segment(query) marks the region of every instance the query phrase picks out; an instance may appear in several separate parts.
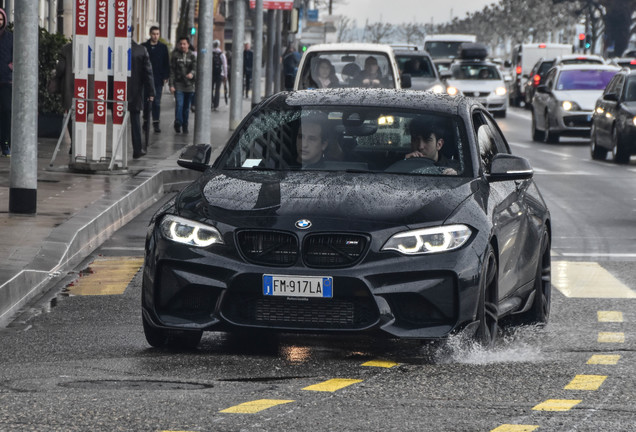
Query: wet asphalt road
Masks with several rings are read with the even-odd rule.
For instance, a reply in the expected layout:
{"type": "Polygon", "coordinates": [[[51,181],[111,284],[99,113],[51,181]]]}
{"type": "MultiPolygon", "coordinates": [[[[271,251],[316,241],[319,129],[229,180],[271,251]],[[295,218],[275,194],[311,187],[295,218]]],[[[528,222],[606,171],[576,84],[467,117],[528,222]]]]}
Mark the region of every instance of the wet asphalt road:
{"type": "MultiPolygon", "coordinates": [[[[79,277],[75,272],[0,333],[0,431],[281,431],[285,430],[402,431],[636,431],[635,337],[636,299],[568,297],[554,288],[551,323],[543,329],[527,328],[503,334],[492,352],[463,346],[455,338],[446,346],[426,346],[410,341],[379,341],[366,338],[285,335],[277,337],[239,338],[220,333],[206,333],[198,350],[189,352],[150,349],[143,336],[140,311],[140,272],[132,278],[122,294],[97,296],[69,295],[65,286],[79,277]],[[269,400],[272,407],[253,413],[236,413],[242,403],[269,400]]],[[[529,158],[536,171],[535,178],[551,209],[554,224],[553,263],[592,263],[628,288],[636,291],[636,249],[633,245],[636,234],[636,157],[628,167],[591,161],[587,141],[569,139],[558,145],[531,143],[529,111],[511,110],[507,118],[498,120],[515,153],[529,158]]],[[[77,270],[90,267],[94,258],[143,255],[143,240],[151,209],[123,228],[77,270]]]]}

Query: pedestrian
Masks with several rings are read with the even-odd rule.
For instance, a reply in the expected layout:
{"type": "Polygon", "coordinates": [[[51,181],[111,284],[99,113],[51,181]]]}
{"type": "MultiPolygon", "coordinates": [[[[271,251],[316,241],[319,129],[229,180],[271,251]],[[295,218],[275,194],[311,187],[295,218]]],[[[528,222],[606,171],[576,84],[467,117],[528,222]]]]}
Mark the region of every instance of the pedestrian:
{"type": "Polygon", "coordinates": [[[170,62],[168,49],[166,45],[160,41],[160,29],[156,26],[151,26],[149,33],[150,38],[142,44],[146,48],[151,62],[154,81],[155,96],[152,105],[152,122],[155,133],[160,133],[160,109],[161,97],[164,85],[168,82],[170,75],[170,62]]]}
{"type": "Polygon", "coordinates": [[[2,156],[10,157],[11,153],[11,119],[12,97],[13,59],[13,33],[7,30],[8,21],[7,16],[4,10],[0,8],[0,145],[2,149],[2,156]]]}
{"type": "Polygon", "coordinates": [[[183,35],[178,41],[177,46],[172,55],[170,71],[170,92],[174,94],[176,103],[174,129],[177,134],[183,131],[184,135],[188,133],[188,121],[190,109],[190,105],[192,101],[195,89],[195,85],[196,65],[197,59],[190,47],[189,39],[183,35]]]}
{"type": "Polygon", "coordinates": [[[244,46],[243,57],[243,70],[244,84],[245,98],[249,98],[249,94],[252,77],[253,63],[253,53],[250,48],[250,44],[246,42],[244,46]]]}
{"type": "MultiPolygon", "coordinates": [[[[74,94],[74,75],[72,70],[73,52],[72,42],[69,42],[62,47],[55,69],[55,74],[53,78],[59,82],[58,90],[62,97],[62,105],[65,113],[68,113],[72,106],[74,94]]],[[[71,116],[67,124],[68,131],[71,141],[71,145],[69,149],[69,154],[72,154],[73,141],[72,143],[73,135],[72,131],[73,129],[73,116],[71,116]]]]}
{"type": "Polygon", "coordinates": [[[221,49],[219,40],[214,40],[213,43],[213,108],[216,112],[219,105],[221,85],[226,82],[228,72],[226,56],[221,49]]]}
{"type": "Polygon", "coordinates": [[[295,77],[297,72],[301,57],[296,48],[295,44],[290,44],[288,47],[286,52],[283,57],[282,64],[283,62],[284,84],[286,90],[293,90],[295,77]]]}
{"type": "Polygon", "coordinates": [[[133,158],[137,159],[145,155],[147,151],[145,144],[142,144],[141,130],[140,113],[144,106],[144,98],[153,102],[155,95],[155,82],[153,76],[153,71],[148,52],[145,47],[133,41],[131,43],[131,74],[128,78],[127,82],[128,92],[128,107],[131,123],[131,129],[133,152],[133,158]]]}

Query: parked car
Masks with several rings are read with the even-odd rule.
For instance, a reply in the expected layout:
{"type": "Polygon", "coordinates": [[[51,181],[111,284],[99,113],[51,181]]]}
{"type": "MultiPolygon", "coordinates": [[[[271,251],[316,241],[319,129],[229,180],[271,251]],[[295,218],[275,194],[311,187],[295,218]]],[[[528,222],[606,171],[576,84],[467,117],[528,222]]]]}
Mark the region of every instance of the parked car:
{"type": "Polygon", "coordinates": [[[535,182],[528,160],[511,154],[506,138],[485,108],[473,99],[429,92],[380,89],[326,89],[276,93],[261,103],[245,117],[213,164],[208,166],[212,146],[201,144],[184,149],[178,164],[204,173],[152,216],[146,239],[142,289],[143,329],[150,346],[197,346],[203,331],[263,331],[327,333],[364,332],[402,338],[443,339],[459,331],[489,347],[496,338],[499,321],[505,317],[518,324],[547,322],[550,310],[550,214],[535,182]]]}
{"type": "Polygon", "coordinates": [[[444,93],[446,90],[444,83],[440,79],[438,71],[434,64],[430,55],[424,51],[415,48],[407,49],[398,49],[394,47],[394,54],[401,74],[409,74],[411,79],[411,89],[416,90],[429,90],[435,93],[444,93]]]}
{"type": "Polygon", "coordinates": [[[532,104],[532,138],[536,141],[543,141],[551,143],[558,143],[560,136],[571,136],[588,137],[590,133],[593,112],[595,103],[611,79],[620,70],[617,66],[594,64],[582,64],[578,65],[562,65],[551,68],[545,78],[545,84],[538,85],[532,104]]]}
{"type": "Polygon", "coordinates": [[[506,117],[508,105],[507,87],[501,72],[496,64],[484,60],[487,54],[486,49],[480,50],[478,44],[464,44],[465,49],[459,53],[461,58],[453,62],[449,71],[441,74],[446,81],[448,94],[453,95],[461,94],[474,98],[485,106],[493,114],[500,117],[506,117]]]}
{"type": "Polygon", "coordinates": [[[399,71],[392,48],[388,45],[360,43],[334,43],[313,45],[305,51],[300,61],[294,84],[293,90],[321,88],[320,66],[328,65],[330,70],[328,82],[330,87],[364,87],[387,88],[407,88],[411,86],[410,76],[401,77],[399,71]],[[363,84],[362,76],[367,73],[371,63],[375,64],[377,71],[377,79],[369,84],[363,84]]]}
{"type": "Polygon", "coordinates": [[[636,70],[627,70],[623,69],[613,77],[596,103],[592,120],[592,127],[590,144],[591,148],[591,157],[596,160],[606,160],[607,152],[611,151],[614,162],[621,164],[629,164],[630,156],[636,153],[636,70]]]}
{"type": "Polygon", "coordinates": [[[532,68],[529,75],[524,84],[524,108],[530,109],[532,104],[532,100],[536,92],[536,88],[541,84],[545,75],[554,64],[556,58],[541,58],[532,68]]]}

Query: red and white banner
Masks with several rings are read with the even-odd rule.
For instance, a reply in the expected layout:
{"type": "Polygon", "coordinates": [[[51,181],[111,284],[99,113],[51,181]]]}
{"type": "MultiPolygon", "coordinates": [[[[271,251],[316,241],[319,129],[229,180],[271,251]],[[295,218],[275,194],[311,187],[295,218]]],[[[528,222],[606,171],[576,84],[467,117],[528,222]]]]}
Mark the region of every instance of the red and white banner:
{"type": "Polygon", "coordinates": [[[106,105],[108,80],[108,76],[111,63],[111,50],[109,36],[109,19],[115,9],[111,11],[113,3],[108,0],[96,0],[95,25],[95,37],[94,94],[93,99],[104,101],[105,102],[94,102],[92,159],[98,161],[106,158],[107,134],[107,112],[106,105]]]}
{"type": "MultiPolygon", "coordinates": [[[[130,26],[130,19],[132,12],[132,0],[115,0],[114,18],[114,46],[113,75],[114,89],[113,96],[114,100],[123,102],[127,100],[127,78],[130,73],[131,37],[130,26]]],[[[113,111],[113,131],[112,138],[113,150],[117,147],[120,135],[124,137],[119,145],[117,153],[112,156],[115,160],[124,160],[126,154],[127,142],[127,136],[122,129],[123,121],[125,114],[125,107],[124,103],[115,103],[113,111]]]]}
{"type": "MultiPolygon", "coordinates": [[[[289,10],[293,9],[294,0],[263,0],[263,10],[277,9],[284,10],[289,10]]],[[[250,8],[255,10],[255,0],[250,0],[250,8]]]]}
{"type": "Polygon", "coordinates": [[[87,157],[87,103],[85,99],[89,98],[87,82],[88,76],[92,71],[92,49],[91,44],[94,39],[94,17],[92,21],[91,19],[94,15],[94,6],[95,0],[75,0],[73,5],[74,7],[73,56],[73,72],[75,76],[74,94],[75,98],[75,121],[73,125],[73,157],[74,161],[78,157],[83,158],[87,157]]]}

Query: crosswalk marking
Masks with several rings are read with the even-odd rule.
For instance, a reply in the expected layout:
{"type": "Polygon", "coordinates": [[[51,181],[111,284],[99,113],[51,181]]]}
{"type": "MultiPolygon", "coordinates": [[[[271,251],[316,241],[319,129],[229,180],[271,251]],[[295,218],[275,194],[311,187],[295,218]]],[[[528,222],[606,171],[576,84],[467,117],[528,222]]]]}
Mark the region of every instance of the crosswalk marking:
{"type": "Polygon", "coordinates": [[[594,365],[616,365],[621,357],[620,355],[593,355],[588,359],[587,364],[594,365]]]}
{"type": "Polygon", "coordinates": [[[320,383],[316,384],[303,388],[303,390],[313,391],[334,392],[343,388],[357,383],[362,382],[362,380],[354,379],[331,379],[320,383]]]}
{"type": "Polygon", "coordinates": [[[623,316],[622,312],[618,311],[598,311],[597,314],[598,322],[612,322],[616,323],[619,322],[623,322],[623,316]]]}
{"type": "Polygon", "coordinates": [[[366,362],[362,364],[362,366],[369,367],[373,367],[390,368],[398,365],[399,363],[394,362],[385,360],[372,360],[366,362]]]}
{"type": "Polygon", "coordinates": [[[93,295],[118,295],[123,294],[127,286],[143,264],[143,257],[100,257],[90,264],[91,273],[82,276],[68,288],[68,292],[72,295],[80,295],[84,296],[93,295]]]}
{"type": "Polygon", "coordinates": [[[532,432],[538,429],[540,427],[536,425],[520,425],[504,424],[490,431],[491,432],[532,432]]]}
{"type": "Polygon", "coordinates": [[[250,414],[257,413],[264,410],[271,408],[275,406],[290,403],[295,401],[293,400],[287,400],[265,399],[261,399],[240,404],[220,411],[222,413],[229,413],[250,414]]]}
{"type": "Polygon", "coordinates": [[[552,271],[552,281],[554,286],[563,294],[568,297],[575,298],[636,298],[636,293],[620,282],[598,264],[594,262],[575,262],[559,261],[553,262],[552,271]]]}
{"type": "Polygon", "coordinates": [[[571,409],[583,400],[575,400],[553,399],[549,399],[532,408],[533,410],[542,411],[567,411],[571,409]]]}
{"type": "Polygon", "coordinates": [[[625,343],[625,337],[624,333],[620,332],[599,332],[597,340],[600,343],[625,343]]]}
{"type": "Polygon", "coordinates": [[[570,383],[563,388],[569,390],[587,390],[589,391],[598,390],[603,383],[607,378],[607,376],[599,375],[576,375],[574,379],[570,383]]]}

